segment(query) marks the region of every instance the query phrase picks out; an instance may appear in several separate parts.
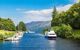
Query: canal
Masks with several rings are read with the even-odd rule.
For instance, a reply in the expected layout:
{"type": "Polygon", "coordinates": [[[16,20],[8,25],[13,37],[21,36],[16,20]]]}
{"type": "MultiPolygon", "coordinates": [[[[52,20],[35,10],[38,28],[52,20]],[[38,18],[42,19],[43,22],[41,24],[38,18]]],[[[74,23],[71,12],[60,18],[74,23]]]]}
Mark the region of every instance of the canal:
{"type": "Polygon", "coordinates": [[[18,41],[0,41],[0,50],[80,50],[80,43],[78,42],[73,41],[59,38],[57,38],[53,40],[46,39],[42,34],[36,33],[24,33],[23,37],[18,41]]]}

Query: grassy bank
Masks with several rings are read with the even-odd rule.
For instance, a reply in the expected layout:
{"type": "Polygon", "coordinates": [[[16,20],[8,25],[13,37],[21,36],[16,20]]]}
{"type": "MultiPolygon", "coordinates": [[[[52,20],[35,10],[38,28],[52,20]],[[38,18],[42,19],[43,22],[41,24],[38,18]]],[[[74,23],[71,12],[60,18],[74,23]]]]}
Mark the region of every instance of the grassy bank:
{"type": "Polygon", "coordinates": [[[16,32],[12,31],[0,30],[0,40],[2,40],[9,37],[12,37],[15,33],[16,32]]]}

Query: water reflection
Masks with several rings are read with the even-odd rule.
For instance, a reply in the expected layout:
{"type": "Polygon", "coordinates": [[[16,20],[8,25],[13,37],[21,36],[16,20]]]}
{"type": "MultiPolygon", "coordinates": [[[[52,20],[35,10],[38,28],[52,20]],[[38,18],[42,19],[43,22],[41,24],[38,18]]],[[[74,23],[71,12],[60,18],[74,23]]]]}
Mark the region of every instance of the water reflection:
{"type": "Polygon", "coordinates": [[[18,41],[11,41],[13,45],[14,44],[18,44],[20,42],[18,41]]]}
{"type": "Polygon", "coordinates": [[[50,45],[49,47],[52,48],[49,50],[56,50],[56,40],[52,39],[54,40],[48,40],[50,45]]]}
{"type": "Polygon", "coordinates": [[[78,43],[73,40],[66,39],[58,38],[57,37],[56,44],[56,50],[80,50],[80,43],[78,43]],[[78,45],[78,46],[77,47],[77,45],[78,45]]]}
{"type": "Polygon", "coordinates": [[[52,39],[48,39],[44,37],[44,36],[40,34],[35,34],[37,33],[33,34],[29,34],[25,33],[23,37],[21,37],[23,38],[18,41],[0,41],[0,50],[80,50],[80,43],[78,42],[76,42],[69,40],[59,38],[50,40],[52,39]]]}
{"type": "Polygon", "coordinates": [[[56,40],[49,40],[50,47],[55,47],[56,43],[56,40]],[[54,45],[53,46],[53,44],[54,44],[54,45]]]}

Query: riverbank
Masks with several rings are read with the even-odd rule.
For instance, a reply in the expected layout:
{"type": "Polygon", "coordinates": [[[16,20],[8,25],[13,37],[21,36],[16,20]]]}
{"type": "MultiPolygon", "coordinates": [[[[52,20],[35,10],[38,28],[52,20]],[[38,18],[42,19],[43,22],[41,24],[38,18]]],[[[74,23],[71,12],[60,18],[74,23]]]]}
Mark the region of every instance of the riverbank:
{"type": "Polygon", "coordinates": [[[61,34],[58,32],[55,33],[59,36],[58,37],[66,39],[77,40],[75,41],[80,41],[80,30],[72,30],[70,34],[66,34],[63,30],[63,34],[61,34]],[[64,33],[65,37],[61,35],[63,35],[64,33]]]}
{"type": "MultiPolygon", "coordinates": [[[[69,39],[73,40],[80,41],[80,29],[72,29],[71,27],[67,26],[55,26],[50,28],[52,29],[50,30],[56,31],[54,32],[58,35],[56,36],[64,39],[69,39]]],[[[44,36],[45,34],[45,32],[49,30],[47,29],[43,31],[44,36]]]]}
{"type": "Polygon", "coordinates": [[[19,32],[21,31],[17,32],[16,33],[14,36],[4,39],[6,41],[17,41],[22,38],[20,37],[23,37],[23,33],[25,32],[19,32]]]}
{"type": "Polygon", "coordinates": [[[13,36],[16,32],[14,31],[10,31],[4,30],[0,30],[0,40],[4,40],[5,39],[13,36]]]}
{"type": "Polygon", "coordinates": [[[72,39],[75,39],[80,41],[80,30],[73,30],[72,33],[72,39]]]}
{"type": "Polygon", "coordinates": [[[13,41],[18,40],[24,35],[22,34],[25,32],[21,31],[10,31],[4,30],[0,30],[0,40],[4,40],[2,41],[7,40],[5,41],[15,40],[13,41]]]}

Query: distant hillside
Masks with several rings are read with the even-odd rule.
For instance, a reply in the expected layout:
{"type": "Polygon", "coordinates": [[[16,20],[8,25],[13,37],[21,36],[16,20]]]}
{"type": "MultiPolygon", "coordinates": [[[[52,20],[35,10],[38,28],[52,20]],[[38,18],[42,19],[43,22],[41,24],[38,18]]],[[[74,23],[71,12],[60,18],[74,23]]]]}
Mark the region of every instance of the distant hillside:
{"type": "Polygon", "coordinates": [[[34,22],[27,23],[26,26],[28,29],[29,30],[37,32],[40,32],[46,28],[49,28],[50,26],[50,21],[32,21],[34,22]]]}

